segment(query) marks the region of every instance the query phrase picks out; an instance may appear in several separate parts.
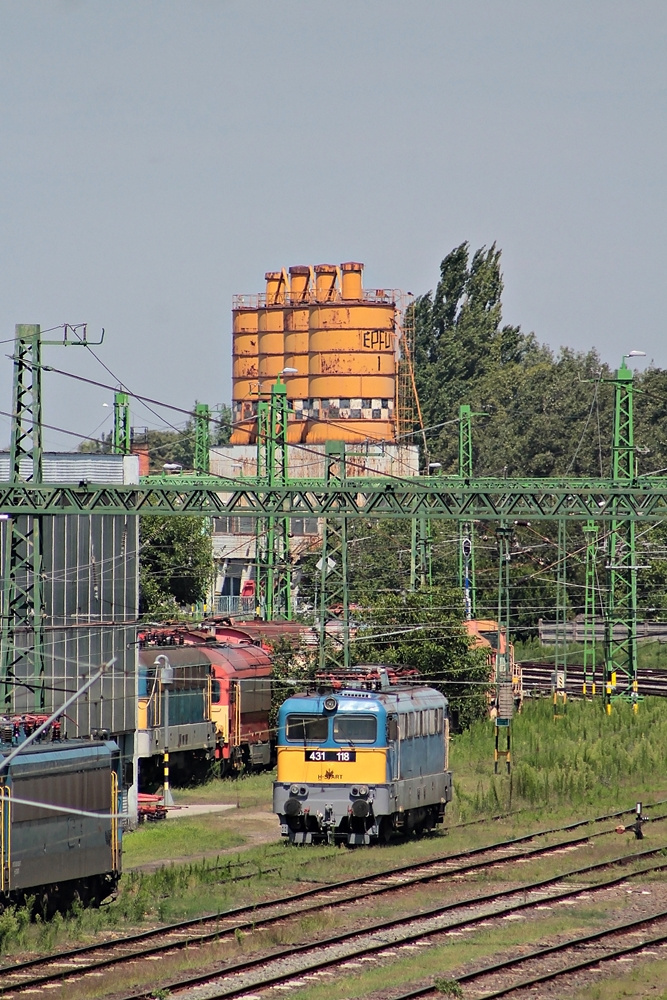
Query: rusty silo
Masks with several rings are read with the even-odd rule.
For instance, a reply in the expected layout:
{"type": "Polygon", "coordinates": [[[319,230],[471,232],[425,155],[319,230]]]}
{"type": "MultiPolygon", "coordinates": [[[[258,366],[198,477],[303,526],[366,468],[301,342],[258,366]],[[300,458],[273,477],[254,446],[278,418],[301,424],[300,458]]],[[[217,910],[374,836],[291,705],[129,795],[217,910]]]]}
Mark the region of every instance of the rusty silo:
{"type": "Polygon", "coordinates": [[[294,369],[285,373],[284,380],[287,386],[287,395],[291,410],[288,432],[288,440],[291,444],[300,442],[305,438],[309,388],[309,322],[311,286],[311,268],[307,266],[294,266],[289,268],[290,286],[288,297],[288,306],[285,311],[284,357],[285,361],[285,369],[294,369]]]}
{"type": "Polygon", "coordinates": [[[259,389],[262,393],[270,391],[270,383],[274,382],[285,366],[284,353],[284,313],[286,297],[287,273],[283,270],[265,273],[266,289],[264,303],[259,310],[258,324],[259,330],[258,342],[259,354],[258,370],[259,378],[259,389]]]}
{"type": "Polygon", "coordinates": [[[233,358],[232,399],[233,429],[231,437],[231,444],[248,444],[255,435],[255,403],[258,379],[258,312],[256,296],[235,296],[233,312],[233,358]]]}
{"type": "Polygon", "coordinates": [[[364,440],[394,441],[395,437],[394,406],[396,390],[396,304],[391,295],[380,290],[365,293],[362,287],[363,264],[348,261],[339,269],[331,265],[315,266],[315,300],[310,309],[309,338],[309,428],[306,440],[311,443],[338,440],[359,443],[364,440]]]}

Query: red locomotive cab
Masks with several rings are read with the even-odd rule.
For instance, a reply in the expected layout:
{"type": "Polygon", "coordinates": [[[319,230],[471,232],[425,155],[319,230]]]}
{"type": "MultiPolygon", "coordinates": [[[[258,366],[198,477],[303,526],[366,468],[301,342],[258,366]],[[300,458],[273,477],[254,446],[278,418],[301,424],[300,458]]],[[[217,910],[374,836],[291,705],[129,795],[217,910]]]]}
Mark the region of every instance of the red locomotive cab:
{"type": "Polygon", "coordinates": [[[211,664],[211,717],[216,726],[218,737],[216,755],[222,765],[223,773],[243,767],[257,768],[269,765],[271,758],[271,743],[269,729],[269,715],[271,704],[271,659],[264,649],[251,643],[208,646],[206,652],[211,664]]]}

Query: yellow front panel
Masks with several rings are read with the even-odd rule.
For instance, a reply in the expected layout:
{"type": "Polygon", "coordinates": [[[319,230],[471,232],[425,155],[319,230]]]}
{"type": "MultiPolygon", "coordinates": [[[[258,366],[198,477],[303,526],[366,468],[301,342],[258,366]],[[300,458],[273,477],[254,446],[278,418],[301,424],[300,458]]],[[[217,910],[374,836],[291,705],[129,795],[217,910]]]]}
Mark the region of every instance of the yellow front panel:
{"type": "Polygon", "coordinates": [[[148,708],[149,700],[145,698],[138,699],[137,712],[137,728],[144,730],[148,728],[148,708]]]}
{"type": "Polygon", "coordinates": [[[210,713],[211,719],[215,724],[218,733],[225,741],[228,739],[229,727],[229,709],[227,704],[212,704],[210,713]]]}
{"type": "Polygon", "coordinates": [[[331,761],[323,762],[305,761],[305,754],[320,747],[306,748],[302,746],[298,748],[286,747],[279,747],[277,751],[277,781],[286,783],[321,784],[331,783],[370,784],[386,783],[387,777],[386,749],[356,748],[356,761],[352,762],[331,761]]]}

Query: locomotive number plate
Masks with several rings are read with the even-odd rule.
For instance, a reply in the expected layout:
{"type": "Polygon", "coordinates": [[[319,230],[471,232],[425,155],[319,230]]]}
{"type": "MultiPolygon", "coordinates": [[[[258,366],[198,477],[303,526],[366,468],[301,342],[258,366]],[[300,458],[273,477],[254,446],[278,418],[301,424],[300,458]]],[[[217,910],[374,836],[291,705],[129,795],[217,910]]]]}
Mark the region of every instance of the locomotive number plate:
{"type": "Polygon", "coordinates": [[[316,762],[356,762],[356,751],[352,750],[305,750],[305,761],[316,762]]]}

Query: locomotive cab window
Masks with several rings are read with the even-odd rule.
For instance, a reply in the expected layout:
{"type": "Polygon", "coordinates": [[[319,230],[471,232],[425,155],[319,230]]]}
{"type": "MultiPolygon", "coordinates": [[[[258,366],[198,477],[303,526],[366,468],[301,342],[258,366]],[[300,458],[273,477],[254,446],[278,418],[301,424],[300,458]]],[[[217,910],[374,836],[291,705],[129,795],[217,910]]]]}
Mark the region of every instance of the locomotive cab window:
{"type": "Polygon", "coordinates": [[[288,715],[286,722],[286,739],[290,741],[307,742],[313,741],[318,742],[328,740],[328,717],[316,715],[288,715]]]}
{"type": "Polygon", "coordinates": [[[219,704],[221,700],[221,685],[218,679],[213,678],[211,681],[211,700],[213,704],[219,704]]]}
{"type": "Polygon", "coordinates": [[[377,721],[375,716],[352,714],[347,715],[341,714],[335,716],[333,732],[334,740],[340,743],[375,743],[377,736],[377,721]]]}

